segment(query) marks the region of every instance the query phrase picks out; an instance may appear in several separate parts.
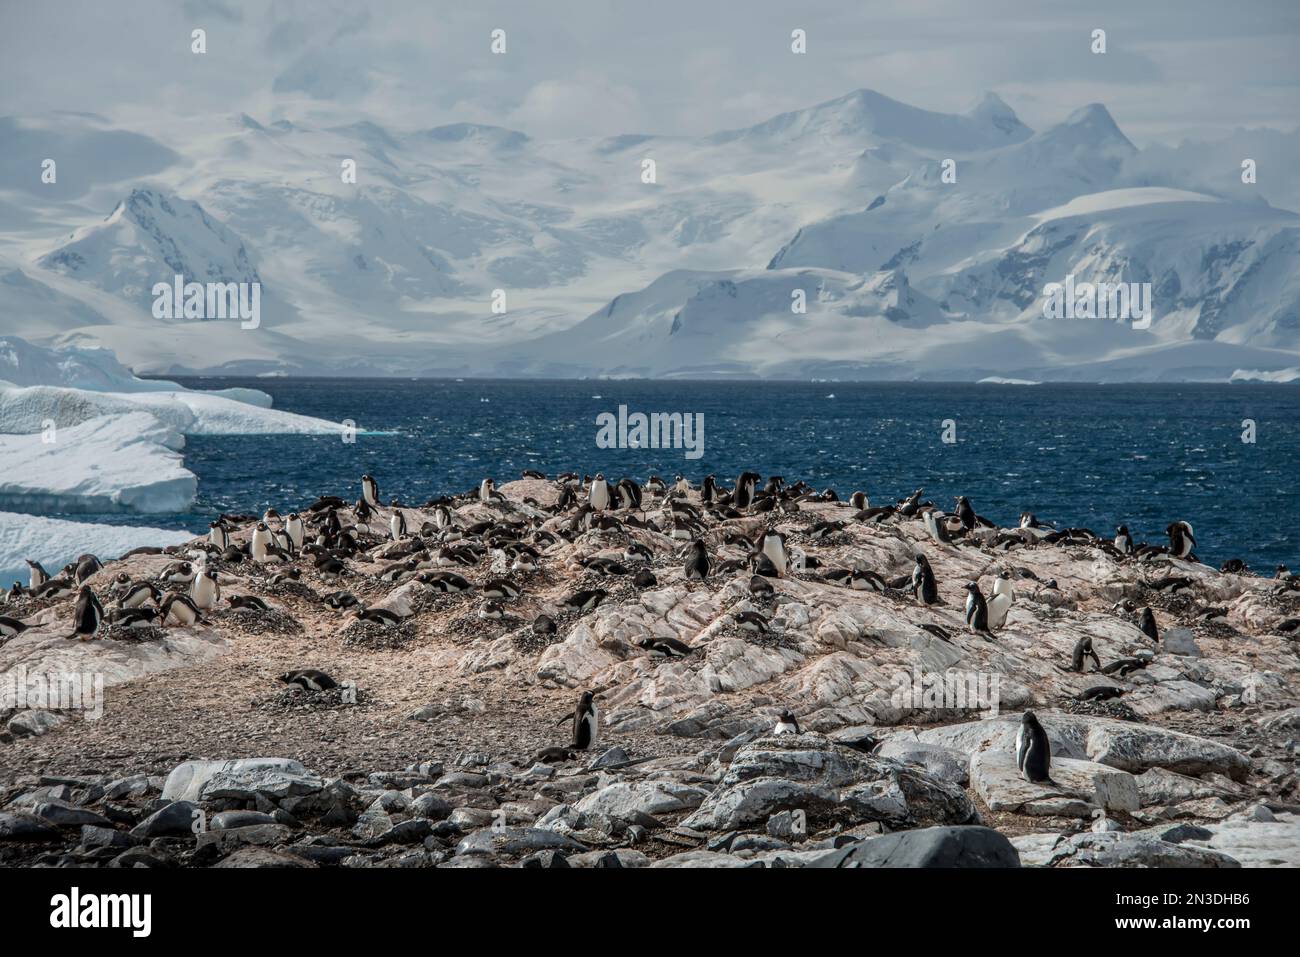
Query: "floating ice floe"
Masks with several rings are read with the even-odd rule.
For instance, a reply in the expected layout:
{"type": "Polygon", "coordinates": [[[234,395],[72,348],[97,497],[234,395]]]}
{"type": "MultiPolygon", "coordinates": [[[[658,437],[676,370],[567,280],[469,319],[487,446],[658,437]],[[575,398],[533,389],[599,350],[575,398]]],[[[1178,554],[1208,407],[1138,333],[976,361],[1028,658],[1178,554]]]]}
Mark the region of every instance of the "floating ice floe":
{"type": "Polygon", "coordinates": [[[189,541],[195,537],[192,533],[150,527],[110,525],[78,522],[0,511],[0,586],[7,586],[15,580],[27,585],[29,574],[25,559],[38,561],[52,573],[85,552],[93,553],[105,561],[118,557],[135,548],[146,546],[164,547],[189,541]]]}

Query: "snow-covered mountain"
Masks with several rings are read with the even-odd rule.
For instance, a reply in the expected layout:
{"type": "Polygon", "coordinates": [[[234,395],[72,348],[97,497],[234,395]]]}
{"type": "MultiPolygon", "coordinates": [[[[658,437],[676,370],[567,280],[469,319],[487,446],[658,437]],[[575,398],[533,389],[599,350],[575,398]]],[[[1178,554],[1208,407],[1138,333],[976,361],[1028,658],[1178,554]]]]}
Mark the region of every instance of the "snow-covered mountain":
{"type": "Polygon", "coordinates": [[[0,120],[0,157],[15,174],[0,185],[0,329],[44,345],[108,346],[137,372],[266,372],[485,375],[768,375],[912,378],[1229,378],[1238,368],[1267,373],[1300,366],[1300,216],[1287,207],[1300,192],[1279,182],[1283,157],[1300,152],[1295,136],[1254,134],[1271,165],[1270,185],[1246,186],[1218,148],[1138,151],[1101,104],[1085,105],[1055,126],[1034,133],[993,93],[962,114],[940,114],[861,90],[742,129],[693,138],[629,134],[600,139],[546,141],[497,127],[465,123],[406,132],[366,122],[316,127],[237,116],[169,120],[167,144],[92,116],[0,120]],[[1152,283],[1153,323],[1147,331],[1100,320],[1044,320],[1042,289],[1069,276],[1079,281],[1152,283]],[[247,331],[234,322],[154,318],[150,290],[178,273],[189,281],[261,283],[261,326],[247,331]],[[45,193],[29,174],[47,155],[59,156],[59,180],[45,193]]]}

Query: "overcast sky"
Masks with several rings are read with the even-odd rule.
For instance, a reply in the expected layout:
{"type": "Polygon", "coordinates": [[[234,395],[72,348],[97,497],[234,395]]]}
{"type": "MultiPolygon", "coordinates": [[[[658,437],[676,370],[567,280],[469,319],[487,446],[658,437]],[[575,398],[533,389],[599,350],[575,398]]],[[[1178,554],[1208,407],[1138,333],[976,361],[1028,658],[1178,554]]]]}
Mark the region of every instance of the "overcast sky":
{"type": "Polygon", "coordinates": [[[1242,125],[1294,130],[1300,122],[1300,0],[880,0],[641,0],[460,0],[456,3],[408,0],[0,0],[0,115],[42,116],[56,110],[100,113],[131,127],[160,129],[170,114],[247,112],[261,120],[348,121],[362,118],[403,130],[462,120],[509,126],[540,137],[645,133],[692,134],[737,127],[867,87],[912,104],[942,111],[964,111],[985,90],[995,90],[1036,130],[1058,121],[1081,104],[1103,101],[1137,144],[1221,136],[1242,125]],[[488,36],[495,27],[506,30],[508,53],[491,55],[488,36]],[[190,31],[207,30],[207,55],[190,53],[190,31]],[[789,52],[794,28],[807,30],[807,55],[789,52]],[[1108,53],[1090,53],[1091,31],[1105,29],[1108,53]]]}

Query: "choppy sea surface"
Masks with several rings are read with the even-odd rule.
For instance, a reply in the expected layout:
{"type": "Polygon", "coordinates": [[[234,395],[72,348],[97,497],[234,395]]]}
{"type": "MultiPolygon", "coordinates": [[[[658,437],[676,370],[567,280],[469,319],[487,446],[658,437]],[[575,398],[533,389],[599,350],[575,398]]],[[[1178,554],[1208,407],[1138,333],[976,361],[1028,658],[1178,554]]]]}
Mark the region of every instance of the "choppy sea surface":
{"type": "Polygon", "coordinates": [[[357,497],[361,473],[375,474],[383,497],[415,504],[438,494],[468,490],[487,474],[504,483],[524,470],[602,472],[611,477],[684,474],[695,482],[712,471],[727,485],[744,469],[835,488],[842,497],[863,489],[874,505],[892,502],[918,487],[943,508],[965,493],[980,513],[1001,524],[1015,524],[1022,509],[1061,526],[1084,526],[1109,535],[1124,522],[1137,538],[1163,542],[1165,525],[1180,518],[1194,525],[1201,559],[1214,564],[1238,556],[1262,572],[1281,561],[1299,567],[1300,388],[1284,385],[1042,385],[744,382],[261,379],[204,377],[181,380],[193,388],[253,387],[271,393],[276,408],[336,420],[351,419],[363,430],[350,445],[337,436],[190,437],[186,465],[200,477],[195,509],[186,514],[71,516],[78,519],[182,527],[198,532],[219,512],[285,511],[327,493],[357,497]],[[704,414],[703,457],[691,461],[682,449],[598,448],[597,416],[627,411],[704,414]],[[945,420],[953,420],[956,443],[944,443],[945,420]],[[1245,419],[1254,422],[1254,442],[1244,442],[1245,419]]]}

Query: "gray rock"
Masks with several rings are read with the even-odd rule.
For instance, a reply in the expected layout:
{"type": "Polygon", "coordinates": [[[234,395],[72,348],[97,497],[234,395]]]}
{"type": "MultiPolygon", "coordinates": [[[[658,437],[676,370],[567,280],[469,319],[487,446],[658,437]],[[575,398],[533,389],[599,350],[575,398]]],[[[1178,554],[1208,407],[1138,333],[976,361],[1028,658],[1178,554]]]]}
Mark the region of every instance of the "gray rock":
{"type": "Polygon", "coordinates": [[[875,752],[878,757],[889,758],[905,763],[918,766],[934,777],[964,787],[969,784],[969,756],[959,750],[925,742],[899,735],[895,735],[885,740],[875,752]]]}
{"type": "Polygon", "coordinates": [[[764,867],[761,861],[743,859],[732,855],[701,850],[691,850],[659,860],[650,865],[654,869],[691,868],[759,868],[764,867]]]}
{"type": "Polygon", "coordinates": [[[453,808],[446,800],[434,793],[430,792],[420,795],[413,800],[407,811],[413,816],[433,820],[444,820],[452,814],[453,808]]]}
{"type": "Polygon", "coordinates": [[[131,834],[143,838],[151,838],[167,836],[187,836],[194,833],[194,828],[196,805],[188,801],[175,801],[166,805],[133,828],[131,834]]]}
{"type": "Polygon", "coordinates": [[[613,765],[618,765],[627,762],[629,758],[625,750],[620,747],[612,747],[607,750],[589,764],[587,770],[593,771],[613,765]]]}
{"type": "Polygon", "coordinates": [[[296,854],[272,850],[264,847],[241,847],[213,866],[217,868],[316,868],[316,863],[296,854]]]}
{"type": "Polygon", "coordinates": [[[640,824],[645,816],[656,816],[698,808],[708,795],[706,790],[663,780],[642,781],[614,783],[580,800],[576,806],[580,812],[603,814],[615,819],[640,824]]]}
{"type": "Polygon", "coordinates": [[[292,835],[288,828],[277,824],[254,824],[252,825],[205,831],[196,836],[196,849],[201,850],[212,847],[225,851],[249,845],[266,846],[286,843],[292,835]]]}
{"type": "Polygon", "coordinates": [[[1187,844],[1170,843],[1148,834],[1114,832],[1084,832],[1072,835],[1030,835],[1012,839],[1024,863],[1056,867],[1132,867],[1233,868],[1241,866],[1235,859],[1223,853],[1187,844]]]}
{"type": "Polygon", "coordinates": [[[255,767],[215,771],[200,787],[200,800],[235,800],[256,803],[260,797],[272,801],[315,794],[325,787],[325,780],[311,772],[300,772],[278,768],[255,767]]]}
{"type": "Polygon", "coordinates": [[[210,830],[221,830],[266,824],[274,824],[277,820],[270,814],[258,811],[238,810],[231,810],[217,813],[210,820],[208,826],[210,830]]]}
{"type": "Polygon", "coordinates": [[[35,815],[25,812],[5,811],[0,813],[0,842],[41,841],[58,840],[61,836],[57,827],[35,815]]]}
{"type": "Polygon", "coordinates": [[[533,827],[485,827],[471,833],[461,840],[456,849],[456,855],[515,855],[547,850],[560,850],[568,852],[580,853],[586,850],[580,843],[551,830],[533,827]]]}
{"type": "Polygon", "coordinates": [[[112,822],[97,812],[60,801],[52,801],[36,804],[32,809],[32,813],[58,827],[80,827],[84,825],[91,825],[103,827],[112,827],[112,822]]]}
{"type": "Polygon", "coordinates": [[[899,826],[938,823],[965,823],[975,820],[977,813],[962,789],[904,764],[832,745],[822,734],[767,736],[741,748],[716,789],[682,825],[699,830],[735,830],[763,824],[773,814],[783,810],[802,810],[811,827],[833,824],[851,825],[867,821],[886,821],[899,826]]]}
{"type": "Polygon", "coordinates": [[[832,852],[816,859],[810,866],[820,868],[870,867],[942,868],[1021,867],[1020,855],[1006,837],[994,830],[981,826],[939,826],[895,833],[866,840],[832,852]]]}
{"type": "Polygon", "coordinates": [[[27,709],[19,712],[9,720],[5,729],[16,738],[42,736],[67,720],[66,716],[46,710],[38,709],[27,709]]]}
{"type": "Polygon", "coordinates": [[[102,847],[123,848],[135,846],[141,843],[141,839],[123,831],[119,831],[112,828],[93,825],[86,825],[81,828],[80,841],[81,845],[88,848],[98,848],[102,847]]]}
{"type": "Polygon", "coordinates": [[[167,800],[196,801],[200,799],[203,786],[218,773],[230,773],[235,774],[260,770],[279,770],[291,774],[305,774],[306,770],[302,764],[295,760],[283,758],[257,758],[222,761],[189,761],[176,766],[168,776],[164,785],[162,797],[167,800]]]}

